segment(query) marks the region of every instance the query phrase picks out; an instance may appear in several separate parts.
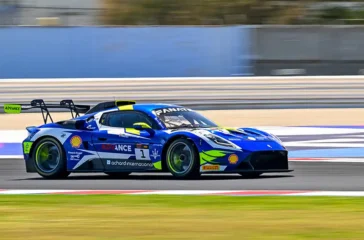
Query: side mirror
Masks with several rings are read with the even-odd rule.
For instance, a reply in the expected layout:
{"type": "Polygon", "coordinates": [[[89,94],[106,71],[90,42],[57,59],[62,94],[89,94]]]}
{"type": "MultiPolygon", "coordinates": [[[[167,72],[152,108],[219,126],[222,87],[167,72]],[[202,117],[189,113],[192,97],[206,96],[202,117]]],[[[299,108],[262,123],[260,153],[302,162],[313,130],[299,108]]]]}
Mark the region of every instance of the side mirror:
{"type": "Polygon", "coordinates": [[[141,122],[137,122],[139,123],[135,123],[133,124],[133,128],[140,131],[144,130],[148,132],[151,136],[153,136],[155,132],[147,123],[141,122]]]}
{"type": "Polygon", "coordinates": [[[134,123],[133,126],[133,128],[137,129],[135,130],[140,130],[151,129],[151,128],[147,123],[141,122],[137,122],[139,123],[134,123]]]}

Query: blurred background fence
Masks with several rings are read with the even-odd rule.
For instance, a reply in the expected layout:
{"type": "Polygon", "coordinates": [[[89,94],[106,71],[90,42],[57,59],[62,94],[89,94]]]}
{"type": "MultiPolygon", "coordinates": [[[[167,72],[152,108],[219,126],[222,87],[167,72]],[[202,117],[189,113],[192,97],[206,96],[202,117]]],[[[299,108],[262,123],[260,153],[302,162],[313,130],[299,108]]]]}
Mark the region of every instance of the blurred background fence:
{"type": "Polygon", "coordinates": [[[197,77],[295,75],[360,75],[364,73],[364,24],[364,3],[360,1],[322,1],[308,0],[304,1],[236,0],[64,0],[0,0],[0,41],[0,78],[131,77],[197,77]],[[198,25],[188,27],[178,25],[198,25]]]}
{"type": "Polygon", "coordinates": [[[1,51],[0,64],[0,78],[86,78],[97,77],[101,78],[122,77],[167,77],[178,76],[182,77],[197,76],[219,76],[242,75],[250,73],[248,52],[249,48],[248,30],[240,27],[214,28],[190,27],[142,27],[138,28],[132,27],[124,28],[104,27],[71,27],[65,28],[12,27],[8,28],[0,28],[0,47],[1,51]]]}
{"type": "Polygon", "coordinates": [[[256,26],[250,40],[255,44],[253,48],[254,70],[254,75],[356,75],[364,73],[364,26],[264,26],[256,26]]]}

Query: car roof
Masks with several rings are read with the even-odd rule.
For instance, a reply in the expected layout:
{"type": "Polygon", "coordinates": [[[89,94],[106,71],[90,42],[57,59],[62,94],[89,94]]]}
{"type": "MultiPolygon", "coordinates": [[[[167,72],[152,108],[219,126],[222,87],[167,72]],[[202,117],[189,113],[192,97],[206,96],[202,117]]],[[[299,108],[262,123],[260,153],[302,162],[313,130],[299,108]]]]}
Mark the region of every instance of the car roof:
{"type": "Polygon", "coordinates": [[[150,114],[152,114],[153,110],[163,108],[186,108],[183,106],[173,104],[161,103],[135,103],[133,104],[128,104],[117,107],[96,111],[92,113],[88,114],[87,113],[84,115],[77,118],[75,119],[86,119],[89,117],[99,113],[106,112],[121,110],[132,110],[141,111],[150,114]]]}
{"type": "Polygon", "coordinates": [[[176,105],[172,104],[160,103],[136,103],[138,104],[133,104],[133,110],[137,110],[142,111],[151,112],[156,109],[163,108],[182,108],[183,106],[176,105]]]}

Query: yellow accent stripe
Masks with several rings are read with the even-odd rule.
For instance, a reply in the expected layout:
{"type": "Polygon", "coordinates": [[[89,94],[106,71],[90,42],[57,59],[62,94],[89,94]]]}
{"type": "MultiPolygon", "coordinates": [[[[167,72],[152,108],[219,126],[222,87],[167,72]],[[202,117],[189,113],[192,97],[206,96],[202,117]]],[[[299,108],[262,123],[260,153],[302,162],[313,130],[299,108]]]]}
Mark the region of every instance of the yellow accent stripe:
{"type": "Polygon", "coordinates": [[[125,131],[127,133],[138,135],[140,135],[140,131],[132,128],[126,128],[125,131]]]}
{"type": "Polygon", "coordinates": [[[124,105],[126,106],[121,106],[117,108],[122,111],[123,110],[133,110],[133,105],[124,105]]]}

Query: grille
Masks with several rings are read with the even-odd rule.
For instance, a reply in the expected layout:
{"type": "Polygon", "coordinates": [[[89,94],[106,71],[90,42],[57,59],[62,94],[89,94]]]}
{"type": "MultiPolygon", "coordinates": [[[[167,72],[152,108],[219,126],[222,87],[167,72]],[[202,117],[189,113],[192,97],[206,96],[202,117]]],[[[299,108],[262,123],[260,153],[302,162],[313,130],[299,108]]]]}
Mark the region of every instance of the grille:
{"type": "Polygon", "coordinates": [[[288,169],[288,152],[286,151],[263,151],[259,152],[256,152],[251,154],[250,162],[251,164],[254,168],[254,170],[267,170],[284,169],[288,169]]]}
{"type": "Polygon", "coordinates": [[[253,170],[253,169],[250,163],[246,161],[242,162],[241,162],[236,169],[241,170],[253,170]]]}

